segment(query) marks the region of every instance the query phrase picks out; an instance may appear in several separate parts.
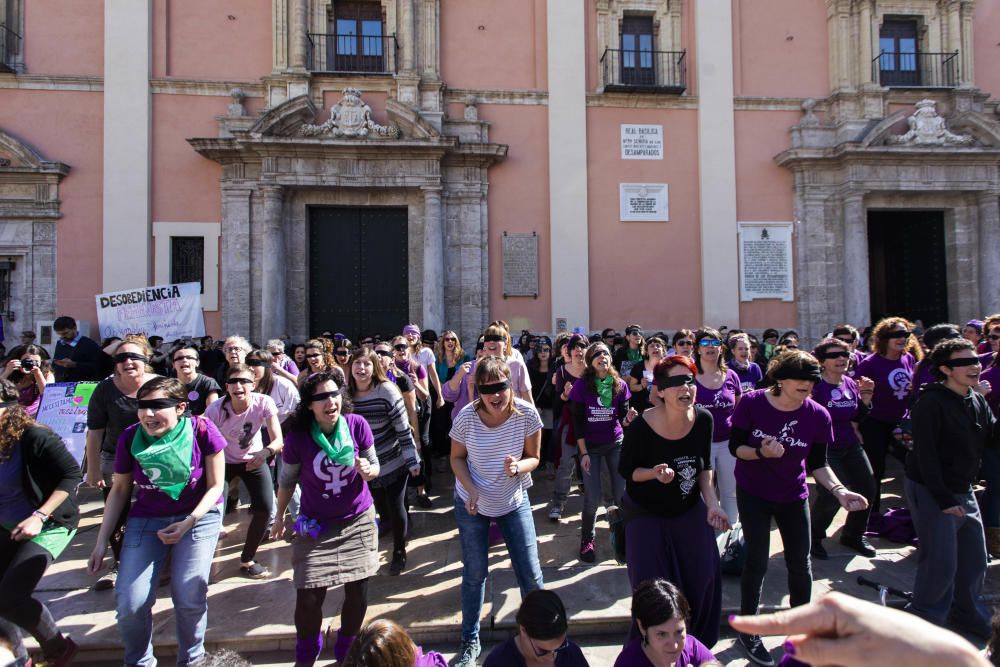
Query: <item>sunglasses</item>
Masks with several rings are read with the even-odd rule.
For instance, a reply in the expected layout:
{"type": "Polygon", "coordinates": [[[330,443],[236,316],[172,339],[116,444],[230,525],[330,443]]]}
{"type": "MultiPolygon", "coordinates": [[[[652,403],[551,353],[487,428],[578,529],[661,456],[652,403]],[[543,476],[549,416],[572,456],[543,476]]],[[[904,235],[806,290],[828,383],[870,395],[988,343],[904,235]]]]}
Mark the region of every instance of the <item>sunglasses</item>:
{"type": "Polygon", "coordinates": [[[721,340],[715,339],[702,339],[698,342],[700,347],[720,347],[722,344],[721,340]]]}
{"type": "Polygon", "coordinates": [[[228,378],[224,381],[226,385],[234,385],[241,384],[252,385],[255,381],[247,378],[228,378]]]}
{"type": "Polygon", "coordinates": [[[446,337],[442,339],[444,343],[445,342],[457,342],[457,339],[453,337],[446,337]]]}
{"type": "Polygon", "coordinates": [[[673,345],[678,346],[690,346],[694,344],[693,341],[689,340],[679,340],[673,345]]]}
{"type": "Polygon", "coordinates": [[[551,655],[557,655],[569,647],[569,641],[567,637],[559,647],[550,650],[546,649],[540,649],[536,646],[531,638],[525,633],[525,635],[528,639],[530,645],[536,657],[541,658],[551,655]]]}
{"type": "Polygon", "coordinates": [[[393,345],[394,350],[399,351],[406,351],[408,347],[407,345],[403,344],[393,345]]]}

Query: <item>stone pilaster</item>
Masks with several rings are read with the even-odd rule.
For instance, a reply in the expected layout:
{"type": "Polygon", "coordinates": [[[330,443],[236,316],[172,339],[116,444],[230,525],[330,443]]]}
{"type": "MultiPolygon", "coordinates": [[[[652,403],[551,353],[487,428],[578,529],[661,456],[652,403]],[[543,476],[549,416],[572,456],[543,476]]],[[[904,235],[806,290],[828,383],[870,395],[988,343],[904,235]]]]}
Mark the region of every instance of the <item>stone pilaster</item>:
{"type": "Polygon", "coordinates": [[[1000,291],[995,287],[1000,281],[1000,191],[993,190],[980,193],[977,198],[979,225],[979,262],[980,308],[979,316],[1000,312],[1000,291]]]}
{"type": "Polygon", "coordinates": [[[864,204],[863,193],[855,193],[844,198],[843,205],[844,239],[844,263],[843,267],[845,314],[848,323],[858,326],[865,324],[870,320],[870,281],[867,230],[867,211],[864,204]]]}
{"type": "Polygon", "coordinates": [[[400,10],[398,20],[399,37],[401,44],[401,72],[412,73],[415,68],[415,43],[416,39],[414,15],[414,0],[400,0],[399,6],[400,10]]]}
{"type": "Polygon", "coordinates": [[[444,247],[445,242],[442,215],[441,187],[422,188],[424,204],[423,238],[424,243],[423,264],[423,306],[422,327],[440,330],[445,326],[444,289],[445,260],[444,247]]]}
{"type": "Polygon", "coordinates": [[[439,28],[440,16],[440,0],[424,0],[420,14],[418,36],[421,55],[421,74],[424,79],[440,80],[440,32],[439,28]]]}
{"type": "Polygon", "coordinates": [[[221,288],[222,332],[224,336],[234,334],[245,335],[250,332],[250,237],[249,228],[251,209],[250,204],[251,190],[247,188],[222,186],[221,288]]]}
{"type": "Polygon", "coordinates": [[[284,197],[283,189],[279,186],[263,186],[258,191],[262,204],[261,208],[262,216],[258,228],[262,234],[263,240],[260,275],[261,281],[261,318],[260,343],[286,332],[286,288],[285,269],[287,258],[282,220],[284,197]]]}
{"type": "Polygon", "coordinates": [[[308,67],[307,63],[308,43],[308,15],[307,0],[292,0],[292,8],[291,44],[290,53],[290,68],[297,72],[304,72],[308,67]]]}
{"type": "Polygon", "coordinates": [[[52,221],[36,221],[32,223],[32,246],[29,259],[31,265],[28,284],[23,304],[25,320],[21,328],[33,327],[36,322],[52,320],[57,316],[56,307],[57,286],[56,223],[52,221]]]}

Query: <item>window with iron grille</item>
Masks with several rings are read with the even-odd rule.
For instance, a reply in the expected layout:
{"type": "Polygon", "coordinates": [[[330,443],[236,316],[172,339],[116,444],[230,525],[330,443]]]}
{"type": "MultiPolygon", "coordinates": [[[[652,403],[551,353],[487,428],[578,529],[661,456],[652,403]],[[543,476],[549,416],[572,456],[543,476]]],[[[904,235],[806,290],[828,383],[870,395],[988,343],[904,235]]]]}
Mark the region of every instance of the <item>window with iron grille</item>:
{"type": "Polygon", "coordinates": [[[171,283],[199,282],[201,286],[201,292],[204,293],[204,266],[205,244],[204,237],[199,236],[195,237],[171,237],[171,248],[170,279],[171,283]]]}
{"type": "Polygon", "coordinates": [[[11,303],[12,281],[12,275],[16,265],[15,261],[5,260],[0,262],[0,316],[9,317],[11,303]]]}

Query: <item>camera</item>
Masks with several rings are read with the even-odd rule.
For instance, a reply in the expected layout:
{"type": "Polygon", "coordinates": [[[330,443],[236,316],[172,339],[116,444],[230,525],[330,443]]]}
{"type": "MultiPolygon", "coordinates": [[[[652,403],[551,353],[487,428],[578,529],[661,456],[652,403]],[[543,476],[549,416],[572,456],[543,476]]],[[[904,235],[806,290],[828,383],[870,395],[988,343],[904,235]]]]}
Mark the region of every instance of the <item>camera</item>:
{"type": "Polygon", "coordinates": [[[30,371],[34,368],[36,364],[35,360],[29,359],[25,359],[21,361],[21,369],[24,371],[30,371]]]}

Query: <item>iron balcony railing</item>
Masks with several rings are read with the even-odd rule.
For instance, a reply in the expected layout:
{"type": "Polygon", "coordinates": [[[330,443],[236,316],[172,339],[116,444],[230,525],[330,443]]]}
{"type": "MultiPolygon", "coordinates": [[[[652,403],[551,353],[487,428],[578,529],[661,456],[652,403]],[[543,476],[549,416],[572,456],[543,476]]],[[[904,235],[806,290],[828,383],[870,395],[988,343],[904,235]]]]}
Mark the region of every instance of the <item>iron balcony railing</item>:
{"type": "Polygon", "coordinates": [[[20,44],[23,37],[4,24],[0,24],[0,72],[16,72],[16,54],[20,53],[20,44]]]}
{"type": "Polygon", "coordinates": [[[398,46],[395,35],[384,35],[369,36],[353,34],[332,34],[308,33],[308,68],[314,72],[376,74],[394,74],[397,58],[398,46]]]}
{"type": "Polygon", "coordinates": [[[927,52],[915,53],[883,51],[872,61],[873,75],[880,85],[887,87],[914,88],[953,88],[958,85],[960,78],[958,51],[947,53],[933,53],[927,52]]]}
{"type": "Polygon", "coordinates": [[[686,90],[687,68],[686,51],[665,51],[606,49],[600,60],[603,75],[604,89],[608,91],[642,91],[681,94],[686,90]]]}

